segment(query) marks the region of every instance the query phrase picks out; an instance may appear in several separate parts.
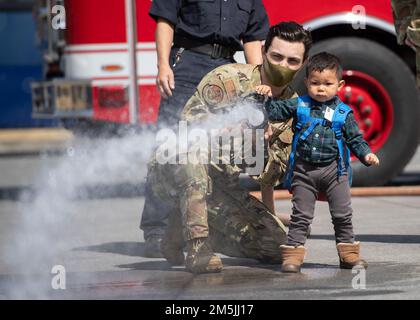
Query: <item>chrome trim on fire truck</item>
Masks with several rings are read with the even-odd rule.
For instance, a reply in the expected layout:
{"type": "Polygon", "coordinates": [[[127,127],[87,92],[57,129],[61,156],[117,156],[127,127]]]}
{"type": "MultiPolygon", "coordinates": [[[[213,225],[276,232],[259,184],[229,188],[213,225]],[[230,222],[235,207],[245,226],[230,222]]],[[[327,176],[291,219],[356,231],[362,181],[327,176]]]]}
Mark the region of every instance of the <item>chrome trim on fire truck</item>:
{"type": "Polygon", "coordinates": [[[129,87],[129,123],[135,125],[138,121],[138,112],[139,98],[137,78],[137,54],[136,50],[138,41],[137,40],[137,26],[136,5],[136,1],[132,0],[125,0],[125,6],[126,30],[128,50],[128,55],[129,61],[128,65],[129,87]]]}
{"type": "MultiPolygon", "coordinates": [[[[321,17],[304,23],[304,27],[313,30],[319,29],[328,26],[340,24],[347,24],[360,23],[361,16],[357,14],[350,12],[345,12],[347,13],[334,14],[321,17]]],[[[383,30],[396,36],[394,25],[384,20],[374,17],[366,15],[364,16],[365,20],[367,26],[375,27],[379,29],[383,30]]]]}

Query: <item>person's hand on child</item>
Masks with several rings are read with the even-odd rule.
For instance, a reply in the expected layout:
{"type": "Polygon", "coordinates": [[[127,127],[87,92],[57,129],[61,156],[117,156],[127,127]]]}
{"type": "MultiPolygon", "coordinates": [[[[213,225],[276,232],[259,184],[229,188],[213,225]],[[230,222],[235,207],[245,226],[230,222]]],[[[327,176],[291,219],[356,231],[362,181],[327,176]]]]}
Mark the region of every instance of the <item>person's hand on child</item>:
{"type": "Polygon", "coordinates": [[[257,93],[261,95],[265,95],[271,97],[272,97],[272,92],[270,87],[266,85],[258,85],[255,90],[256,90],[257,93]]]}
{"type": "Polygon", "coordinates": [[[273,132],[271,124],[268,124],[265,129],[264,132],[264,138],[267,142],[267,144],[270,140],[273,134],[273,132]]]}
{"type": "Polygon", "coordinates": [[[372,153],[370,153],[366,155],[364,159],[367,164],[374,165],[379,165],[379,161],[378,157],[374,154],[372,153]]]}

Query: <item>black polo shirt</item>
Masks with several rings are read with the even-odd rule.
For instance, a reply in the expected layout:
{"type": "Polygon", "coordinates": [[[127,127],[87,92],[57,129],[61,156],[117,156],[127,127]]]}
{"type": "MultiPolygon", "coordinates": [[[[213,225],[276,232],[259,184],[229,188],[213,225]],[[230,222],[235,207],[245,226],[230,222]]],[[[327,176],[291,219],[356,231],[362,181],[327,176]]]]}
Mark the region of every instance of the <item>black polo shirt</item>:
{"type": "Polygon", "coordinates": [[[241,39],[244,43],[257,40],[265,40],[269,29],[269,23],[266,11],[261,0],[153,0],[149,13],[152,18],[156,20],[160,17],[170,21],[175,27],[175,37],[186,37],[190,39],[212,44],[215,43],[222,44],[238,51],[243,50],[241,39]]]}

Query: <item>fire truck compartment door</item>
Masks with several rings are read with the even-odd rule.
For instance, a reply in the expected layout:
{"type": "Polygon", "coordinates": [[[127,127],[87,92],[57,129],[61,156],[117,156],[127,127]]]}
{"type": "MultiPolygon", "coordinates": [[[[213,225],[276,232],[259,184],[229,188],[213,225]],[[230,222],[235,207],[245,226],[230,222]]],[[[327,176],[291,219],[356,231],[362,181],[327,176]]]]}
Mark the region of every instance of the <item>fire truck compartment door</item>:
{"type": "Polygon", "coordinates": [[[43,82],[37,82],[32,84],[32,90],[33,104],[32,108],[34,117],[52,116],[65,117],[90,117],[93,115],[92,92],[91,82],[83,80],[68,80],[54,79],[53,81],[43,82]]]}

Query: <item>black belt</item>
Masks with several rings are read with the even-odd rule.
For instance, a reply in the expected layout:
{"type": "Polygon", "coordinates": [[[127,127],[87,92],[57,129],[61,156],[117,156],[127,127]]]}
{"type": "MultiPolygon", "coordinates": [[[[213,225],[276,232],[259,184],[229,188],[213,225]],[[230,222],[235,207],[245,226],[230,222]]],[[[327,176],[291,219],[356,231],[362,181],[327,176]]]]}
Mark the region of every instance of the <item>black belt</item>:
{"type": "Polygon", "coordinates": [[[175,39],[174,44],[175,47],[183,48],[191,51],[208,55],[212,57],[213,59],[222,58],[228,59],[233,57],[235,51],[228,47],[218,44],[204,44],[200,42],[186,38],[182,38],[178,39],[175,39]]]}

